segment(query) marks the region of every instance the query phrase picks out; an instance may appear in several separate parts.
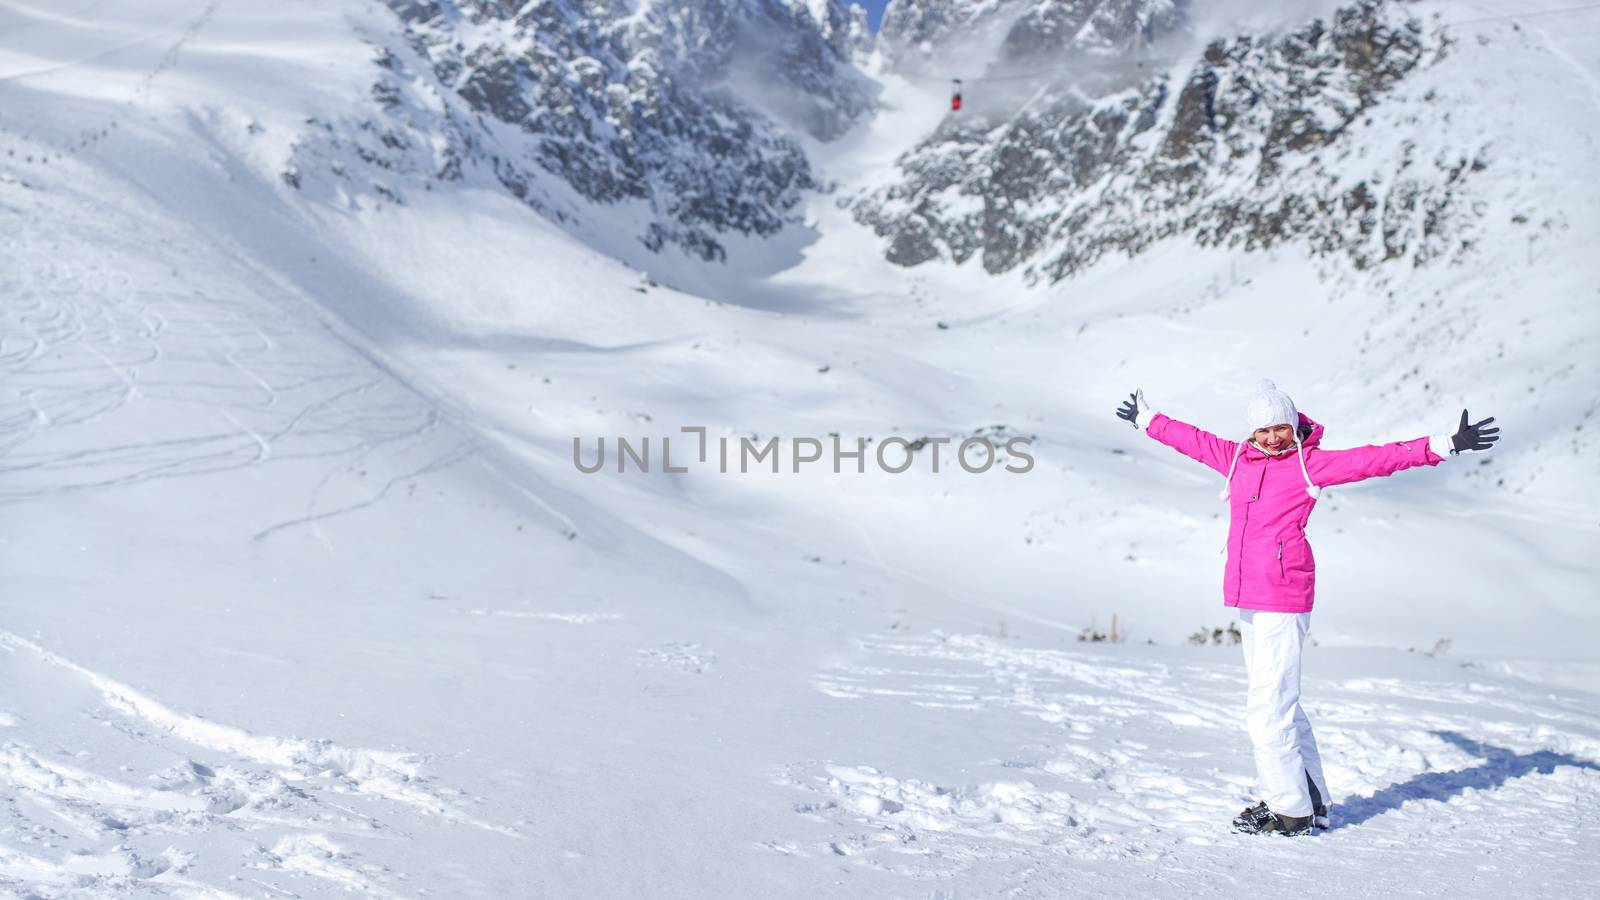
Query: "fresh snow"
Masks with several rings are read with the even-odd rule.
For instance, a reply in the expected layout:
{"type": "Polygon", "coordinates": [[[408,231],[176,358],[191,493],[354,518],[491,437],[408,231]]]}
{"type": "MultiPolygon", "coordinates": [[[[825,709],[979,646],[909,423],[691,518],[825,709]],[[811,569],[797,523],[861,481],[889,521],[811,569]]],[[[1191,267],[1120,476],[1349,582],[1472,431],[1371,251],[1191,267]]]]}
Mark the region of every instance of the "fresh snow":
{"type": "MultiPolygon", "coordinates": [[[[949,265],[896,269],[836,200],[868,189],[929,126],[921,86],[884,76],[886,114],[812,156],[839,190],[813,198],[807,227],[765,244],[731,242],[725,268],[667,254],[640,273],[483,184],[408,191],[406,205],[375,205],[365,193],[309,202],[278,176],[307,117],[334,121],[364,101],[374,73],[366,37],[396,28],[381,5],[106,2],[9,4],[0,19],[0,896],[27,897],[1202,897],[1305,888],[1355,896],[1585,894],[1598,879],[1600,752],[1596,401],[1598,12],[1464,26],[1451,53],[1360,138],[1382,153],[1404,138],[1491,149],[1476,183],[1485,225],[1467,265],[1354,274],[1289,247],[1261,255],[1200,249],[1179,238],[1046,289],[949,265]],[[1305,691],[1335,793],[1335,829],[1305,842],[1233,836],[1227,820],[1253,799],[1238,647],[1189,644],[1190,633],[1221,627],[1219,478],[1137,434],[1110,411],[1136,386],[1161,410],[1223,432],[1238,427],[1243,396],[1260,376],[1274,377],[1341,447],[1449,430],[1464,404],[1506,428],[1496,453],[1328,492],[1309,530],[1321,565],[1305,691]],[[695,446],[684,425],[721,437],[962,437],[988,427],[1035,438],[1031,474],[929,472],[925,452],[908,474],[577,472],[571,442],[671,437],[675,463],[695,446]],[[1083,628],[1109,633],[1114,615],[1121,643],[1078,642],[1083,628]]],[[[1431,3],[1449,21],[1541,6],[1431,3]]]]}

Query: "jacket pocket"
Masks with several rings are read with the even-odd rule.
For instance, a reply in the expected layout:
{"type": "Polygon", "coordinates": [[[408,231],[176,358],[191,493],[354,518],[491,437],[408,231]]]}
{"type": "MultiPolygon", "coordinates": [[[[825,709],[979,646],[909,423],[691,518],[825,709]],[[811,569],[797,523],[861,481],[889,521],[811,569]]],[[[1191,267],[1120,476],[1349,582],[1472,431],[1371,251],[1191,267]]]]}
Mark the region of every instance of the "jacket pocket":
{"type": "Polygon", "coordinates": [[[1279,567],[1284,583],[1299,586],[1308,585],[1314,577],[1314,559],[1309,543],[1302,532],[1294,532],[1279,541],[1279,567]]]}

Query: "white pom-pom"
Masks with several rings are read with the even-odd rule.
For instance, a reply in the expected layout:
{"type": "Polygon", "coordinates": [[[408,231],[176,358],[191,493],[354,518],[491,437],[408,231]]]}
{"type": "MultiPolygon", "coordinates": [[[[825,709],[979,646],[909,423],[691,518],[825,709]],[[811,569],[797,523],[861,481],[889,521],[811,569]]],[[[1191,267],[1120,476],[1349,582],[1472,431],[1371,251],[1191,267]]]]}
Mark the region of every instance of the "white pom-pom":
{"type": "Polygon", "coordinates": [[[1261,379],[1258,383],[1256,390],[1258,394],[1276,390],[1275,383],[1269,379],[1261,379]]]}
{"type": "Polygon", "coordinates": [[[1319,499],[1322,490],[1320,486],[1314,485],[1309,485],[1306,490],[1310,497],[1314,500],[1319,499]]]}

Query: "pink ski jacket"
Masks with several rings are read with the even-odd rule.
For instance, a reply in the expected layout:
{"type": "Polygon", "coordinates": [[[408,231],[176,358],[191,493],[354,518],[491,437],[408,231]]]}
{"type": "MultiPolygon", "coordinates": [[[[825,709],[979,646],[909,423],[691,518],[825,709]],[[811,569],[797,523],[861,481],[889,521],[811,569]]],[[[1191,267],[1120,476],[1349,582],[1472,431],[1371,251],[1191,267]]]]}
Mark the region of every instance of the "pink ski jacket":
{"type": "MultiPolygon", "coordinates": [[[[1313,606],[1315,586],[1315,561],[1304,530],[1316,501],[1308,492],[1296,454],[1303,453],[1307,475],[1319,487],[1343,484],[1394,473],[1417,465],[1437,465],[1443,459],[1431,449],[1429,437],[1342,450],[1320,450],[1323,427],[1300,412],[1300,430],[1311,429],[1301,448],[1273,458],[1246,441],[1228,484],[1230,520],[1223,590],[1225,606],[1277,612],[1309,612],[1313,606]]],[[[1145,431],[1150,437],[1227,476],[1241,445],[1158,413],[1154,415],[1145,431]]]]}

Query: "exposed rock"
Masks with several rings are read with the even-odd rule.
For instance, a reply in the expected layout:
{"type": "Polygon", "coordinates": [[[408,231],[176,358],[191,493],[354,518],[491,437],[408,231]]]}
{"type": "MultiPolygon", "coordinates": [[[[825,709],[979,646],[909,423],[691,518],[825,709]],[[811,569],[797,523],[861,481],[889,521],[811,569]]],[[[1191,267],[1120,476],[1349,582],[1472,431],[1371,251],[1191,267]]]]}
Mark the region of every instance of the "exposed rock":
{"type": "Polygon", "coordinates": [[[1419,265],[1451,251],[1458,182],[1486,162],[1483,149],[1428,160],[1412,159],[1412,147],[1352,186],[1343,164],[1357,149],[1345,137],[1402,79],[1443,52],[1444,39],[1380,0],[1366,0],[1272,40],[1246,37],[1212,43],[1175,92],[1158,76],[1091,103],[1065,85],[999,123],[952,118],[935,134],[897,161],[902,180],[853,201],[853,215],[885,238],[885,257],[901,265],[979,257],[985,270],[996,273],[1021,267],[1029,279],[1061,280],[1111,252],[1134,255],[1161,238],[1187,234],[1201,244],[1259,249],[1298,239],[1320,254],[1345,253],[1358,268],[1404,257],[1419,265]]]}
{"type": "Polygon", "coordinates": [[[838,136],[873,106],[876,87],[851,66],[853,16],[834,0],[689,0],[637,4],[623,0],[388,0],[398,19],[399,39],[377,47],[373,117],[306,132],[297,145],[295,164],[303,183],[318,168],[335,176],[327,191],[400,199],[400,183],[367,181],[316,163],[352,155],[391,173],[454,181],[481,171],[524,202],[561,222],[581,222],[597,206],[639,205],[637,238],[652,251],[674,244],[710,262],[726,259],[721,235],[771,236],[793,221],[804,193],[820,186],[791,128],[825,140],[838,136]]]}

